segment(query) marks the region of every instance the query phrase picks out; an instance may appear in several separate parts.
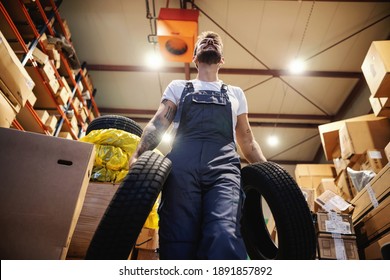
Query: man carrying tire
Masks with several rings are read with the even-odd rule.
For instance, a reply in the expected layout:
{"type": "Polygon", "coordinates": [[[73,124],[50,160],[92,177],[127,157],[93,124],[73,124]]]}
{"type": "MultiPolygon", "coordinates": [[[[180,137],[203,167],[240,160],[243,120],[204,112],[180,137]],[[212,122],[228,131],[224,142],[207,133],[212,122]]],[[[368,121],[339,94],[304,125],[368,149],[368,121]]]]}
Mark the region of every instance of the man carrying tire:
{"type": "Polygon", "coordinates": [[[159,227],[160,259],[246,259],[247,255],[240,231],[241,208],[243,201],[243,192],[241,188],[240,160],[237,151],[236,142],[249,163],[266,161],[260,147],[254,138],[249,124],[247,102],[241,88],[224,84],[218,77],[218,72],[224,61],[222,53],[223,45],[220,36],[216,33],[208,31],[201,34],[195,46],[193,61],[199,71],[196,79],[190,81],[174,80],[166,88],[157,111],[145,128],[138,146],[130,161],[130,167],[143,152],[156,148],[165,132],[172,123],[176,133],[171,152],[167,156],[172,162],[172,170],[163,188],[159,212],[160,220],[159,227]]]}

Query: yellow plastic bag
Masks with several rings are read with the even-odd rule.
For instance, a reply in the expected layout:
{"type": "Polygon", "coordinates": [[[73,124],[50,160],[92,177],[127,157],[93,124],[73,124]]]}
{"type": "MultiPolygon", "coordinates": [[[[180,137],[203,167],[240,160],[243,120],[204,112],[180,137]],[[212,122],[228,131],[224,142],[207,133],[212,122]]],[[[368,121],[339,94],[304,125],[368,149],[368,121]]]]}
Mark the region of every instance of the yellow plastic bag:
{"type": "MultiPolygon", "coordinates": [[[[93,131],[78,140],[82,142],[93,143],[96,149],[96,155],[91,177],[91,181],[121,183],[126,176],[129,170],[128,168],[129,160],[134,152],[140,140],[140,137],[122,130],[114,129],[102,129],[93,131]]],[[[158,222],[159,220],[157,210],[159,205],[160,195],[159,195],[143,227],[154,229],[158,229],[158,222]]],[[[156,149],[154,151],[162,155],[162,153],[156,149]]]]}

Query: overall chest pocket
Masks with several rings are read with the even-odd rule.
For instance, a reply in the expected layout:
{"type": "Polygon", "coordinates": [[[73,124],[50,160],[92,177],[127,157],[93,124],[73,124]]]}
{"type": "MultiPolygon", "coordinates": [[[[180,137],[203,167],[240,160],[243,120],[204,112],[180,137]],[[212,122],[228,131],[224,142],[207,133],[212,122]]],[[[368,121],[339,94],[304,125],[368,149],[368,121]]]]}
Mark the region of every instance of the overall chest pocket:
{"type": "Polygon", "coordinates": [[[227,104],[227,97],[221,94],[195,94],[193,95],[192,96],[192,102],[206,104],[212,104],[221,105],[223,106],[227,104]]]}

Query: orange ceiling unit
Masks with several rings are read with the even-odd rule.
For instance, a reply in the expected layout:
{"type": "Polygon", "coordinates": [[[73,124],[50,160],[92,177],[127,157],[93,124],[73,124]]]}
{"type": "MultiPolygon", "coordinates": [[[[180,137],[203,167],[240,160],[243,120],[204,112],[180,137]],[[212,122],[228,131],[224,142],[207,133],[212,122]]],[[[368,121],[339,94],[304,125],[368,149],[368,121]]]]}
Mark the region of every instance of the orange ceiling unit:
{"type": "Polygon", "coordinates": [[[161,55],[169,61],[187,63],[192,62],[194,47],[198,34],[198,22],[199,10],[181,9],[161,8],[160,11],[157,22],[157,34],[161,55]]]}

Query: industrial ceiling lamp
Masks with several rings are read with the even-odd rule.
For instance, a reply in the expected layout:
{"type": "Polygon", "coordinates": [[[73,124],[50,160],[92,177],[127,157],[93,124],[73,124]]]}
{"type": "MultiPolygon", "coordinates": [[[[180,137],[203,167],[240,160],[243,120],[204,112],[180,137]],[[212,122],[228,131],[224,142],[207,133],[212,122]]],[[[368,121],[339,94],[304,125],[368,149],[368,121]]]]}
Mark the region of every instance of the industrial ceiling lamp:
{"type": "Polygon", "coordinates": [[[194,47],[198,33],[198,22],[199,12],[198,10],[188,9],[161,8],[160,11],[157,22],[157,34],[161,55],[169,61],[189,63],[192,62],[194,47]]]}

